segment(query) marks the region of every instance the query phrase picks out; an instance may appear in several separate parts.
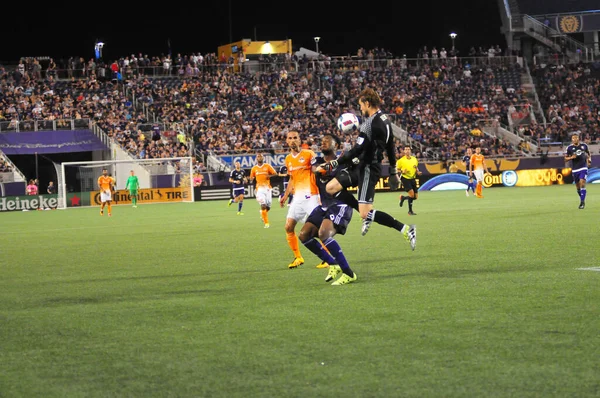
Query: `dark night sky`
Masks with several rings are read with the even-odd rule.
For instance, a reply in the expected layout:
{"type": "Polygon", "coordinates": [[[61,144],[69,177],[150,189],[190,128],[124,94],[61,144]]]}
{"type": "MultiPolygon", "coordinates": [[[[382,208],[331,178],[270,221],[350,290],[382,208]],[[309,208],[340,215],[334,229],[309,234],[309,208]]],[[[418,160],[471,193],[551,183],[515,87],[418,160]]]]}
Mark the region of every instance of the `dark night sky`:
{"type": "MultiPolygon", "coordinates": [[[[4,39],[0,51],[0,61],[8,63],[22,56],[50,56],[56,58],[74,56],[93,57],[94,44],[97,38],[105,42],[103,57],[108,60],[134,53],[145,53],[151,56],[167,52],[167,40],[170,38],[172,53],[216,52],[218,45],[230,43],[229,4],[231,4],[231,37],[235,41],[247,38],[260,40],[276,40],[291,39],[295,51],[302,46],[315,50],[314,36],[320,36],[319,50],[330,55],[355,54],[359,47],[370,48],[383,47],[398,55],[416,56],[417,49],[423,45],[451,48],[449,33],[455,31],[458,35],[456,46],[464,55],[471,46],[498,44],[504,48],[506,43],[500,32],[500,17],[497,0],[415,1],[410,5],[401,0],[372,2],[360,8],[347,7],[347,2],[336,1],[322,2],[291,2],[222,0],[214,3],[199,1],[188,7],[179,3],[171,7],[164,7],[170,2],[159,2],[163,6],[154,7],[137,2],[134,7],[122,1],[102,7],[93,12],[83,11],[82,3],[45,6],[23,13],[21,18],[11,17],[3,18],[0,30],[4,39]]],[[[88,4],[111,4],[93,2],[88,4]]]]}

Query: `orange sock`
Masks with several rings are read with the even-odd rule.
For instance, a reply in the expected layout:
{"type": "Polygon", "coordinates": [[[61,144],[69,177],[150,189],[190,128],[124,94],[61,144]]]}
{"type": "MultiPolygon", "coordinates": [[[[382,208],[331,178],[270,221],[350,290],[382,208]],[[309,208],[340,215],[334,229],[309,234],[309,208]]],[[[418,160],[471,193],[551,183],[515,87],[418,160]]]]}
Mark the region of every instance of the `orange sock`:
{"type": "Polygon", "coordinates": [[[288,244],[293,252],[295,257],[301,257],[301,254],[299,250],[299,246],[298,239],[295,233],[296,232],[291,232],[286,234],[288,235],[286,236],[288,244]]]}
{"type": "Polygon", "coordinates": [[[267,224],[269,223],[268,216],[268,212],[265,208],[264,210],[261,210],[261,216],[262,218],[264,223],[267,224]]]}
{"type": "Polygon", "coordinates": [[[481,183],[477,183],[476,190],[477,195],[482,195],[482,185],[481,183]]]}
{"type": "Polygon", "coordinates": [[[111,204],[110,203],[107,205],[108,209],[108,213],[111,214],[111,204]]]}

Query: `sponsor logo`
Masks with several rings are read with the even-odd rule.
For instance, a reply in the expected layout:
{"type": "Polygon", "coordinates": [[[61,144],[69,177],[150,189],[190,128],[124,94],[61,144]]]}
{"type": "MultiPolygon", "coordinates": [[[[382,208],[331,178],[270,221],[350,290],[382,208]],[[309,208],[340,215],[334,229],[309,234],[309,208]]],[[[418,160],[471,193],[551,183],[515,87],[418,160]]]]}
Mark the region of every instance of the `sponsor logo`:
{"type": "Polygon", "coordinates": [[[504,186],[508,187],[512,187],[515,186],[518,180],[518,177],[516,172],[512,170],[508,171],[504,171],[501,175],[502,182],[504,186]]]}
{"type": "Polygon", "coordinates": [[[58,202],[56,195],[49,196],[39,195],[37,196],[32,196],[23,198],[21,197],[2,197],[0,200],[0,211],[34,210],[52,208],[57,208],[58,202]]]}
{"type": "Polygon", "coordinates": [[[575,33],[579,31],[581,26],[580,20],[578,17],[572,16],[565,16],[559,18],[559,25],[562,32],[567,33],[575,33]]]}

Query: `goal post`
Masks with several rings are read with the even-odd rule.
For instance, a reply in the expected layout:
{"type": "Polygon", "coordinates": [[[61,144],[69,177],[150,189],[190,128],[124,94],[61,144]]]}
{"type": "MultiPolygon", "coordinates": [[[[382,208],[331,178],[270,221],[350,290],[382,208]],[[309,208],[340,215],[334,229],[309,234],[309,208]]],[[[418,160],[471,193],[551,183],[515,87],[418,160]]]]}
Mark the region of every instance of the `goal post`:
{"type": "Polygon", "coordinates": [[[100,205],[98,181],[103,169],[107,169],[108,173],[115,180],[112,205],[131,204],[131,197],[125,187],[131,171],[138,177],[139,185],[137,204],[171,202],[194,202],[193,175],[193,164],[192,157],[175,157],[169,158],[115,160],[65,162],[60,164],[60,171],[58,180],[58,208],[96,206],[100,205]]]}

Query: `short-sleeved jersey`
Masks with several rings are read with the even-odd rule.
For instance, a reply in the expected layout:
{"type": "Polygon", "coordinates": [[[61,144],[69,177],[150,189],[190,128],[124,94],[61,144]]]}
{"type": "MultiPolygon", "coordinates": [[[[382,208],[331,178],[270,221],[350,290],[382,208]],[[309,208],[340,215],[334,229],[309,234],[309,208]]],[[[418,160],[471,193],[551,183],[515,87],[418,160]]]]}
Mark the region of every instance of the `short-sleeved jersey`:
{"type": "Polygon", "coordinates": [[[301,149],[297,155],[289,154],[286,156],[285,163],[290,177],[293,184],[293,189],[294,195],[314,195],[318,194],[318,190],[314,173],[312,172],[311,165],[312,161],[316,156],[313,151],[305,149],[301,149]]]}
{"type": "Polygon", "coordinates": [[[462,160],[465,165],[467,173],[470,170],[470,166],[471,156],[467,155],[465,155],[462,160]]]}
{"type": "Polygon", "coordinates": [[[100,176],[98,179],[98,184],[102,190],[107,191],[105,190],[110,190],[111,187],[113,183],[113,181],[112,177],[108,176],[100,176]]]}
{"type": "MultiPolygon", "coordinates": [[[[316,173],[316,182],[320,196],[321,204],[323,208],[340,203],[344,203],[327,193],[326,187],[328,182],[335,178],[341,170],[346,167],[338,165],[337,167],[332,169],[325,173],[316,173]]],[[[322,157],[315,157],[312,161],[312,166],[317,166],[326,163],[325,159],[322,157]]]]}
{"type": "Polygon", "coordinates": [[[473,166],[474,171],[475,170],[485,170],[485,168],[484,161],[485,163],[484,155],[480,154],[473,154],[471,157],[470,162],[473,166]]]}
{"type": "Polygon", "coordinates": [[[139,187],[139,183],[138,178],[137,176],[130,176],[127,181],[126,184],[126,189],[128,189],[131,191],[137,191],[139,187]]]}
{"type": "Polygon", "coordinates": [[[418,161],[416,157],[411,155],[410,159],[403,155],[396,163],[396,167],[398,171],[403,169],[406,171],[402,174],[402,178],[413,179],[417,176],[416,175],[418,165],[418,161]]]}
{"type": "Polygon", "coordinates": [[[251,170],[250,178],[256,178],[256,188],[271,188],[270,180],[269,176],[278,174],[270,164],[264,163],[260,166],[255,164],[251,170]]]}
{"type": "Polygon", "coordinates": [[[576,155],[576,158],[571,160],[572,166],[572,171],[577,172],[575,171],[588,170],[587,162],[588,156],[590,156],[589,148],[588,148],[587,144],[583,143],[579,143],[577,146],[572,144],[567,147],[566,154],[568,156],[576,155]]]}
{"type": "Polygon", "coordinates": [[[232,184],[234,189],[237,188],[243,188],[244,184],[245,172],[243,169],[237,170],[238,169],[233,169],[230,173],[230,179],[234,181],[232,184]],[[238,183],[234,182],[236,181],[241,181],[238,183]]]}

